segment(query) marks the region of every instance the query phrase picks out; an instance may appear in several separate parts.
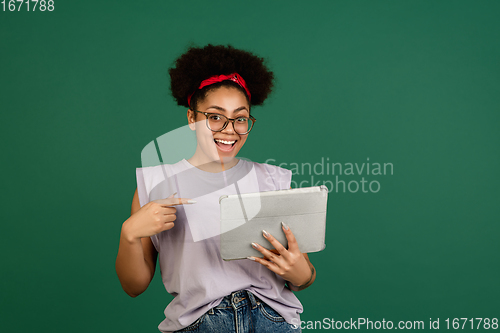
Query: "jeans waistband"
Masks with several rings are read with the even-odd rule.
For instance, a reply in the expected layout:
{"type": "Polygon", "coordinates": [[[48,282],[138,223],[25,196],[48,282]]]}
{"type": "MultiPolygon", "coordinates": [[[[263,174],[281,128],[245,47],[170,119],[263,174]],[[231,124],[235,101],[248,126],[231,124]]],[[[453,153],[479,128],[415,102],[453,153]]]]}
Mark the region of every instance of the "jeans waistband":
{"type": "Polygon", "coordinates": [[[225,296],[219,305],[215,307],[215,309],[220,308],[218,309],[227,308],[232,308],[237,309],[247,305],[251,305],[252,309],[259,305],[261,301],[255,296],[251,292],[244,290],[239,290],[241,291],[236,291],[227,296],[225,296]]]}

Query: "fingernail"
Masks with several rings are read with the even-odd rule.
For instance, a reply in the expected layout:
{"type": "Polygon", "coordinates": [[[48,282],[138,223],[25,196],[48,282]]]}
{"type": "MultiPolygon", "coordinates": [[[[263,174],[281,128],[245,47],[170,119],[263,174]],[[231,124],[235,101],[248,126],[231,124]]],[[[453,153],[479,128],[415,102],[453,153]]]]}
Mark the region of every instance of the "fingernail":
{"type": "Polygon", "coordinates": [[[174,192],[171,196],[173,197],[174,196],[178,193],[176,192],[174,192]]]}
{"type": "Polygon", "coordinates": [[[268,238],[270,235],[267,231],[263,230],[262,232],[264,236],[264,237],[268,238]]]}
{"type": "Polygon", "coordinates": [[[289,230],[289,227],[286,223],[282,222],[281,222],[283,227],[285,230],[289,230]]]}
{"type": "Polygon", "coordinates": [[[255,261],[255,258],[251,257],[247,257],[247,259],[254,261],[255,261]]]}
{"type": "Polygon", "coordinates": [[[259,245],[255,243],[251,243],[252,247],[256,249],[260,248],[259,247],[259,245]]]}
{"type": "Polygon", "coordinates": [[[188,200],[187,203],[192,204],[196,203],[198,201],[194,200],[188,200]]]}

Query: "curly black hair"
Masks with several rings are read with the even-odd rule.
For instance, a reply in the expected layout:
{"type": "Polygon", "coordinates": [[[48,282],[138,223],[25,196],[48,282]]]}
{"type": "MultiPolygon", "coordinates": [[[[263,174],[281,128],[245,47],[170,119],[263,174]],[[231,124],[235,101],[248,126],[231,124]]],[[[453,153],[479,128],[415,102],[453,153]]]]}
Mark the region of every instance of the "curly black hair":
{"type": "Polygon", "coordinates": [[[208,86],[198,90],[200,83],[204,80],[215,75],[227,75],[233,73],[238,73],[245,81],[251,95],[251,101],[250,105],[261,105],[272,91],[274,78],[274,74],[266,66],[263,59],[247,51],[237,49],[231,46],[215,45],[209,44],[203,48],[195,47],[191,47],[175,61],[175,66],[169,69],[169,73],[171,78],[170,90],[178,105],[188,107],[188,96],[193,93],[191,100],[191,108],[196,109],[197,103],[203,100],[206,96],[207,92],[222,86],[229,86],[234,87],[243,92],[248,99],[245,90],[235,83],[228,80],[208,86]]]}

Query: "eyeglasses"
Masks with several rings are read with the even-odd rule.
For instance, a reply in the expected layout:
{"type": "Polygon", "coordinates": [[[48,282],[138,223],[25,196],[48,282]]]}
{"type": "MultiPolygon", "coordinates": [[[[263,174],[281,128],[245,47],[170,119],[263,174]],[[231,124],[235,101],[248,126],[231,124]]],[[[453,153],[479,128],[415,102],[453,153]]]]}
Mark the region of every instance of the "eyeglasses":
{"type": "Polygon", "coordinates": [[[214,132],[220,132],[225,129],[230,121],[232,122],[234,131],[240,135],[244,135],[249,133],[252,128],[254,123],[256,120],[253,116],[247,117],[239,117],[234,119],[228,118],[222,114],[216,113],[211,113],[194,110],[191,109],[192,111],[204,114],[207,117],[206,124],[209,129],[214,132]]]}

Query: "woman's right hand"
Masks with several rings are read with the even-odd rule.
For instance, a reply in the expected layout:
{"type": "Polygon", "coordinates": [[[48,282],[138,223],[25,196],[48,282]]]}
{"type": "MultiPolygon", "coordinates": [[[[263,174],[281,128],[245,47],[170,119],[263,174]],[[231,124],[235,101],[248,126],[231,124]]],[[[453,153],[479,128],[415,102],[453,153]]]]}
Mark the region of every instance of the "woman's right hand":
{"type": "Polygon", "coordinates": [[[175,205],[196,203],[196,201],[182,198],[174,198],[175,193],[165,199],[161,199],[152,201],[146,204],[131,216],[123,223],[122,230],[127,240],[132,241],[139,240],[142,238],[151,236],[174,227],[174,222],[176,219],[176,210],[175,205]]]}

